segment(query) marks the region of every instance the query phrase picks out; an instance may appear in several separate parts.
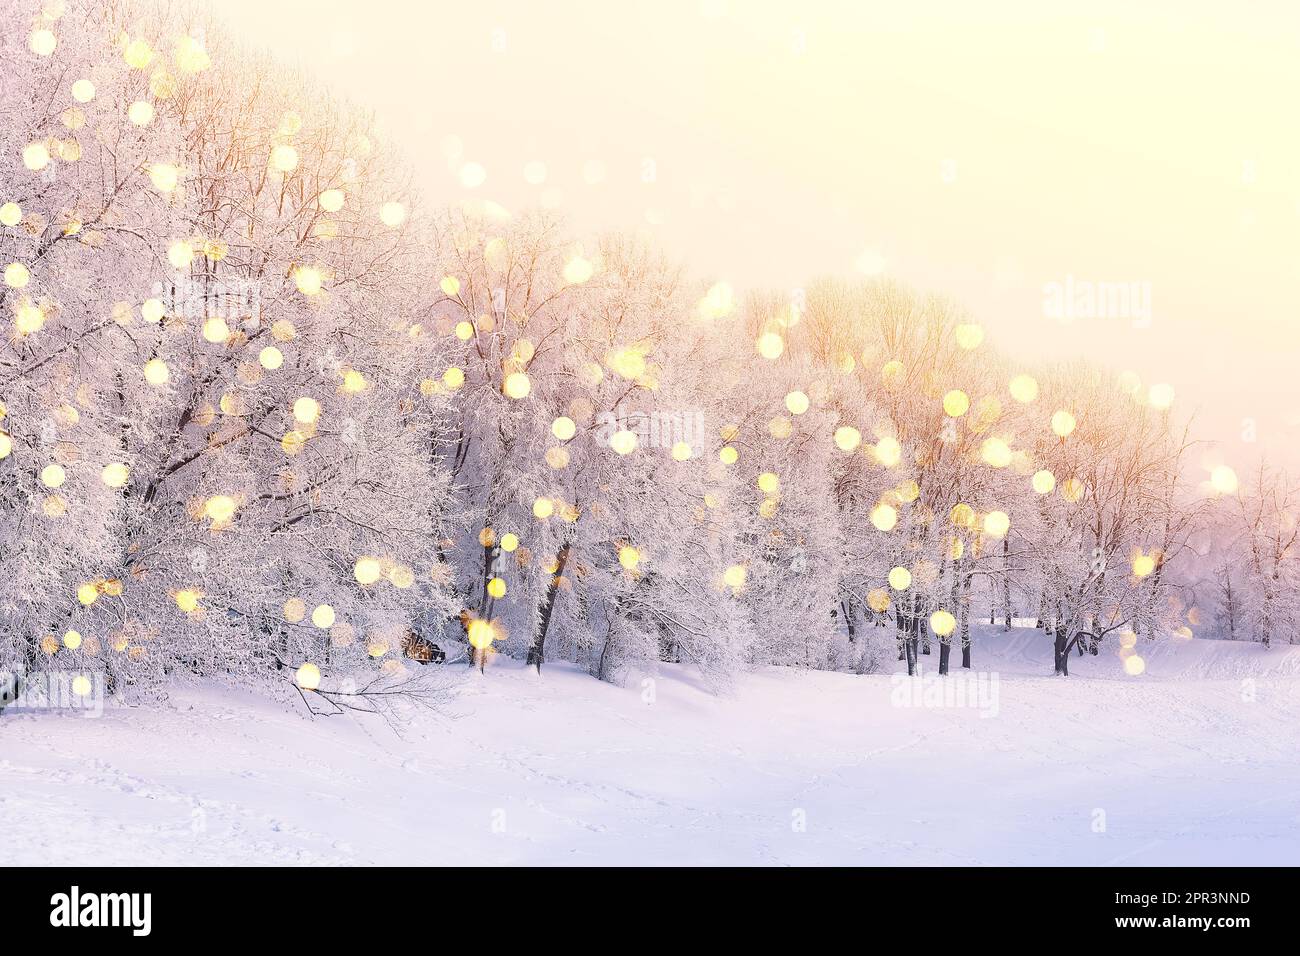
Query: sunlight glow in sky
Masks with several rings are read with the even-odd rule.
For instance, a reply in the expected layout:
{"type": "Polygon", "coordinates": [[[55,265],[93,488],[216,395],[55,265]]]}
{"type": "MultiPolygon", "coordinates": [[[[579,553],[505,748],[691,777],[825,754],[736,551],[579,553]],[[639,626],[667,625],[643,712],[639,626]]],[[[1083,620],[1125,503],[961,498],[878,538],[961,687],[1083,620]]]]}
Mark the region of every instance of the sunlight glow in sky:
{"type": "Polygon", "coordinates": [[[1025,360],[1079,357],[1136,372],[1143,384],[1172,384],[1180,414],[1196,414],[1198,434],[1220,440],[1218,455],[1247,464],[1263,449],[1276,460],[1299,463],[1300,405],[1292,396],[1300,336],[1300,152],[1292,99],[1300,84],[1300,13],[1285,4],[1093,3],[1073,8],[1035,3],[899,5],[678,0],[653,4],[481,2],[475,3],[220,0],[211,6],[244,39],[326,81],[337,93],[373,109],[435,205],[475,195],[514,209],[540,204],[561,209],[579,233],[640,228],[703,280],[726,279],[738,289],[792,289],[823,275],[887,274],[965,305],[999,348],[1025,360]]]}

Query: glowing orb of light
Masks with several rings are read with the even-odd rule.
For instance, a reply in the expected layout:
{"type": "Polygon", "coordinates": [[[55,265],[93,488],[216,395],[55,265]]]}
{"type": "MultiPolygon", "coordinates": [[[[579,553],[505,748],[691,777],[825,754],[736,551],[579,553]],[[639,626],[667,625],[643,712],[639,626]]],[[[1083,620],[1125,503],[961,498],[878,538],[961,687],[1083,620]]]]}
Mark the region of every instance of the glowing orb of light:
{"type": "Polygon", "coordinates": [[[1031,376],[1026,374],[1020,374],[1011,379],[1009,385],[1009,392],[1015,400],[1023,404],[1033,403],[1038,396],[1039,390],[1038,382],[1031,376]]]}
{"type": "Polygon", "coordinates": [[[470,622],[468,629],[468,635],[469,643],[476,649],[481,651],[490,647],[496,637],[494,629],[490,622],[480,619],[476,619],[470,622]]]}
{"type": "Polygon", "coordinates": [[[107,486],[113,488],[121,488],[127,483],[129,476],[129,467],[123,463],[109,463],[101,470],[101,480],[107,486]]]}
{"type": "Polygon", "coordinates": [[[969,351],[978,348],[984,340],[985,335],[984,330],[979,324],[969,323],[965,324],[958,324],[954,329],[954,336],[956,343],[961,349],[969,351]]]}
{"type": "Polygon", "coordinates": [[[897,591],[903,591],[908,589],[912,582],[912,574],[908,568],[900,566],[893,567],[888,575],[888,581],[891,587],[897,591]]]}
{"type": "Polygon", "coordinates": [[[968,411],[970,403],[969,397],[963,390],[951,390],[944,395],[942,402],[944,411],[949,417],[956,418],[960,417],[968,411]]]}
{"type": "Polygon", "coordinates": [[[1052,432],[1061,438],[1066,438],[1077,428],[1077,422],[1075,416],[1068,410],[1061,409],[1054,412],[1050,421],[1050,425],[1052,432]]]}
{"type": "Polygon", "coordinates": [[[609,439],[610,447],[617,453],[621,455],[628,455],[635,451],[638,446],[638,439],[636,433],[628,430],[621,430],[614,433],[609,439]]]}
{"type": "Polygon", "coordinates": [[[531,383],[527,375],[522,372],[513,372],[506,377],[503,386],[503,392],[509,398],[517,400],[527,397],[531,390],[531,383]]]}
{"type": "Polygon", "coordinates": [[[37,142],[30,144],[24,148],[22,155],[24,166],[29,170],[36,172],[45,168],[50,159],[49,151],[44,143],[37,142]]]}
{"type": "Polygon", "coordinates": [[[559,440],[566,441],[573,438],[576,432],[576,424],[572,419],[565,416],[555,418],[551,427],[552,434],[559,440]]]}
{"type": "Polygon", "coordinates": [[[1158,410],[1167,410],[1174,404],[1175,392],[1172,385],[1162,383],[1153,385],[1149,388],[1148,399],[1152,407],[1158,410]]]}
{"type": "Polygon", "coordinates": [[[881,503],[874,508],[870,515],[870,520],[873,526],[879,530],[887,532],[892,530],[896,526],[898,519],[897,510],[889,504],[881,503]]]}
{"type": "Polygon", "coordinates": [[[778,333],[768,332],[760,336],[756,343],[756,348],[762,357],[770,360],[774,360],[780,357],[784,351],[785,345],[784,340],[778,333]]]}
{"type": "Polygon", "coordinates": [[[382,567],[379,561],[372,557],[361,557],[354,563],[354,578],[363,585],[375,584],[382,576],[382,567]]]}
{"type": "Polygon", "coordinates": [[[586,283],[593,276],[594,268],[590,261],[581,256],[575,256],[567,261],[563,269],[563,277],[565,282],[570,285],[577,285],[586,283]]]}
{"type": "Polygon", "coordinates": [[[1210,483],[1214,490],[1222,494],[1232,494],[1237,490],[1239,482],[1236,473],[1231,467],[1225,465],[1215,466],[1211,473],[1210,483]]]}
{"type": "Polygon", "coordinates": [[[994,468],[1005,468],[1011,463],[1012,453],[1006,442],[1002,438],[990,437],[983,442],[981,450],[981,457],[985,463],[994,468]]]}
{"type": "Polygon", "coordinates": [[[931,629],[935,634],[942,637],[951,635],[956,627],[956,619],[949,611],[941,609],[931,614],[929,621],[931,629]]]}
{"type": "Polygon", "coordinates": [[[858,447],[861,441],[861,435],[857,428],[850,426],[840,426],[834,433],[833,439],[838,448],[845,452],[852,452],[858,447]]]}
{"type": "Polygon", "coordinates": [[[985,533],[996,538],[1001,538],[1007,534],[1010,524],[1009,516],[1003,511],[994,510],[990,512],[985,516],[983,525],[985,533]]]}
{"type": "Polygon", "coordinates": [[[300,266],[293,271],[293,278],[298,291],[304,295],[311,296],[319,294],[322,288],[323,275],[318,268],[300,266]]]}

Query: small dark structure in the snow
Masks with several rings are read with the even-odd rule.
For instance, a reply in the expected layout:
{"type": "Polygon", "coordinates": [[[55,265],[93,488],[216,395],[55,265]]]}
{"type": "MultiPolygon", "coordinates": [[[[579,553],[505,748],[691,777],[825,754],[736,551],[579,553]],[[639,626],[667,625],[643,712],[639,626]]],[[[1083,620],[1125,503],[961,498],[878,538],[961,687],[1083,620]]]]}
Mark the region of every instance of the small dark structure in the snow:
{"type": "Polygon", "coordinates": [[[24,682],[22,676],[8,671],[0,673],[0,711],[3,711],[5,707],[15,702],[24,691],[24,682]]]}
{"type": "Polygon", "coordinates": [[[414,635],[407,635],[403,645],[403,652],[405,657],[422,663],[445,663],[445,654],[436,644],[414,635]]]}

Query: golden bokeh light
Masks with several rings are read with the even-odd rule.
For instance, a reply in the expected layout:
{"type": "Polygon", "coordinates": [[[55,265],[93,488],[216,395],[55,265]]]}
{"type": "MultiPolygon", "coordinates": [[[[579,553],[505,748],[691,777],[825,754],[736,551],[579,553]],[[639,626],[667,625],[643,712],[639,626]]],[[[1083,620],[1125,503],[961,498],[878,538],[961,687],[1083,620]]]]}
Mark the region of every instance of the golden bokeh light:
{"type": "Polygon", "coordinates": [[[58,488],[62,486],[66,479],[66,473],[63,467],[56,463],[52,463],[44,467],[41,472],[40,477],[41,482],[47,487],[52,488],[58,488]]]}
{"type": "Polygon", "coordinates": [[[861,435],[858,429],[851,426],[841,426],[834,431],[833,439],[837,447],[843,452],[853,452],[861,444],[861,435]]]}
{"type": "Polygon", "coordinates": [[[318,420],[321,410],[319,402],[313,398],[306,395],[295,400],[292,410],[294,419],[298,422],[305,424],[313,424],[318,420]]]}
{"type": "Polygon", "coordinates": [[[593,263],[581,256],[575,256],[567,261],[563,269],[563,277],[565,282],[570,285],[579,285],[588,282],[594,273],[593,263]]]}
{"type": "Polygon", "coordinates": [[[896,566],[890,570],[888,577],[888,582],[891,588],[897,591],[905,591],[911,586],[913,578],[911,571],[908,568],[900,566],[896,566]]]}
{"type": "Polygon", "coordinates": [[[532,386],[528,376],[522,372],[515,372],[506,376],[503,386],[503,392],[509,398],[517,400],[525,398],[530,394],[532,386]]]}
{"type": "Polygon", "coordinates": [[[774,360],[780,357],[785,349],[785,341],[779,333],[769,332],[760,336],[755,344],[760,355],[765,359],[774,360]]]}
{"type": "Polygon", "coordinates": [[[315,691],[319,689],[322,676],[319,667],[309,662],[301,665],[295,672],[295,682],[302,689],[308,691],[315,691]]]}
{"type": "Polygon", "coordinates": [[[1004,511],[994,510],[985,515],[983,524],[984,532],[994,538],[1000,538],[1006,535],[1010,526],[1010,518],[1004,511]]]}
{"type": "Polygon", "coordinates": [[[469,642],[476,650],[483,651],[490,648],[497,635],[492,624],[486,620],[474,619],[468,624],[467,635],[469,642]]]}
{"type": "Polygon", "coordinates": [[[1227,465],[1220,465],[1213,468],[1211,472],[1210,483],[1213,489],[1220,494],[1228,495],[1236,492],[1239,484],[1235,471],[1227,465]]]}
{"type": "Polygon", "coordinates": [[[1074,414],[1067,410],[1061,409],[1054,412],[1050,421],[1051,431],[1063,440],[1075,431],[1077,424],[1074,414]]]}
{"type": "Polygon", "coordinates": [[[282,611],[284,619],[290,623],[299,623],[305,619],[307,611],[305,602],[300,598],[294,597],[289,599],[283,604],[282,611]]]}
{"type": "Polygon", "coordinates": [[[1004,468],[1011,464],[1012,456],[1011,450],[1004,440],[996,437],[991,437],[984,441],[981,448],[981,456],[983,461],[992,468],[1004,468]]]}
{"type": "Polygon", "coordinates": [[[954,329],[954,338],[959,348],[969,351],[976,349],[983,343],[985,336],[984,328],[978,324],[968,323],[966,324],[958,324],[954,329]]]}
{"type": "Polygon", "coordinates": [[[638,438],[635,432],[623,429],[610,436],[609,442],[611,449],[620,455],[629,455],[638,448],[638,438]]]}
{"type": "Polygon", "coordinates": [[[382,565],[378,560],[372,557],[359,557],[354,564],[354,578],[363,585],[369,585],[378,582],[383,575],[382,565]]]}
{"type": "Polygon", "coordinates": [[[1039,385],[1035,378],[1027,374],[1019,374],[1011,379],[1009,385],[1009,392],[1016,401],[1025,404],[1033,403],[1037,398],[1039,393],[1039,385]]]}
{"type": "Polygon", "coordinates": [[[1152,385],[1148,392],[1148,400],[1153,409],[1162,411],[1170,409],[1175,401],[1175,392],[1172,385],[1162,383],[1152,385]]]}
{"type": "Polygon", "coordinates": [[[110,488],[121,488],[125,486],[129,478],[129,467],[123,463],[109,463],[101,470],[101,481],[110,488]]]}
{"type": "Polygon", "coordinates": [[[953,614],[941,608],[930,615],[929,622],[931,630],[940,637],[950,636],[954,631],[957,623],[953,614]]]}
{"type": "Polygon", "coordinates": [[[898,511],[890,504],[880,503],[870,513],[870,520],[873,526],[879,530],[886,532],[890,531],[896,526],[898,519],[898,511]]]}
{"type": "Polygon", "coordinates": [[[902,447],[898,440],[889,435],[879,439],[874,447],[875,458],[880,465],[889,468],[894,468],[901,462],[902,454],[902,447]]]}
{"type": "Polygon", "coordinates": [[[1132,572],[1135,578],[1143,578],[1148,576],[1153,573],[1156,567],[1156,561],[1153,555],[1140,552],[1133,557],[1132,564],[1132,572]]]}

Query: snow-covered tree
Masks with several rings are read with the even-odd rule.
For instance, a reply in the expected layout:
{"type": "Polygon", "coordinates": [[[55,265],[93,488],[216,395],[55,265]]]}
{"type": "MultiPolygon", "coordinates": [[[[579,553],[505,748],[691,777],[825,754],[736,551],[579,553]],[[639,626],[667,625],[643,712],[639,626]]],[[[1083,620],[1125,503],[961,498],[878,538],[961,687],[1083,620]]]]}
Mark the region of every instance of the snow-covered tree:
{"type": "Polygon", "coordinates": [[[143,682],[181,671],[253,676],[274,667],[309,665],[300,683],[315,687],[328,663],[374,659],[393,674],[411,621],[431,604],[451,608],[432,570],[445,510],[446,475],[426,444],[442,412],[418,391],[426,355],[406,346],[419,333],[425,243],[404,178],[359,115],[318,96],[291,75],[226,46],[194,13],[162,4],[72,4],[25,39],[6,34],[4,115],[26,142],[4,153],[6,308],[14,331],[0,363],[0,395],[5,404],[3,535],[22,546],[6,550],[0,642],[31,667],[102,667],[116,683],[143,682]]]}

